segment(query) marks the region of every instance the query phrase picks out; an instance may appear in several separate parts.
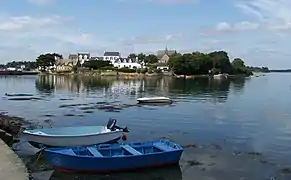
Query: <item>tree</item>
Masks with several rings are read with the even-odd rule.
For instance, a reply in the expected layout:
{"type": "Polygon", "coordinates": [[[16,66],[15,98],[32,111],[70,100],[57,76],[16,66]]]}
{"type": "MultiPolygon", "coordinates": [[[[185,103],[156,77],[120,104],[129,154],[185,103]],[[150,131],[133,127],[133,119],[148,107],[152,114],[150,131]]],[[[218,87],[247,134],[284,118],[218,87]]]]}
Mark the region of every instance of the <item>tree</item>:
{"type": "Polygon", "coordinates": [[[241,74],[250,75],[252,74],[250,70],[244,66],[244,62],[240,59],[235,59],[231,64],[227,53],[223,51],[216,51],[208,54],[197,52],[188,53],[184,54],[176,54],[170,57],[168,64],[169,64],[169,68],[176,74],[181,75],[190,75],[203,74],[207,74],[212,71],[212,74],[220,73],[237,74],[241,74]],[[238,67],[240,68],[235,68],[238,67]]]}
{"type": "Polygon", "coordinates": [[[128,59],[136,59],[137,55],[134,53],[132,53],[128,55],[128,59]]]}
{"type": "Polygon", "coordinates": [[[41,55],[37,57],[36,61],[36,65],[41,68],[42,71],[46,71],[48,67],[53,66],[54,66],[56,61],[56,57],[60,58],[61,59],[62,57],[63,56],[55,53],[48,53],[46,54],[41,54],[41,55]]]}
{"type": "Polygon", "coordinates": [[[96,60],[91,60],[89,61],[85,61],[83,65],[83,67],[85,67],[96,70],[99,69],[104,69],[104,67],[112,68],[113,66],[110,61],[96,60]]]}
{"type": "Polygon", "coordinates": [[[158,62],[158,60],[157,56],[153,54],[148,54],[150,55],[145,56],[144,60],[145,64],[153,64],[158,62]]]}
{"type": "Polygon", "coordinates": [[[139,63],[140,62],[145,61],[146,55],[142,53],[141,53],[137,55],[139,63]]]}
{"type": "Polygon", "coordinates": [[[220,71],[220,73],[231,73],[232,71],[232,66],[230,62],[230,60],[228,56],[227,52],[223,51],[217,51],[209,53],[209,55],[211,58],[213,62],[213,68],[221,70],[220,71]]]}
{"type": "Polygon", "coordinates": [[[248,76],[253,74],[251,69],[246,67],[243,60],[239,58],[235,58],[232,62],[233,72],[236,74],[243,74],[248,75],[248,76]]]}
{"type": "Polygon", "coordinates": [[[243,60],[239,58],[235,58],[232,62],[232,66],[235,68],[241,68],[245,67],[244,62],[243,60]]]}

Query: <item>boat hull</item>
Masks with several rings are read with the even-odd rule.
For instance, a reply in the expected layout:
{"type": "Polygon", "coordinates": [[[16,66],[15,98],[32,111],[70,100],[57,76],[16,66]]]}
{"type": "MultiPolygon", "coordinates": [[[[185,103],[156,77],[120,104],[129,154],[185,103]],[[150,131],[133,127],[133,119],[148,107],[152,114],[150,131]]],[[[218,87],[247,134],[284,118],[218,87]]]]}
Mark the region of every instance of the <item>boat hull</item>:
{"type": "MultiPolygon", "coordinates": [[[[156,152],[145,154],[140,154],[130,155],[118,154],[118,149],[112,149],[109,154],[114,154],[111,156],[103,152],[101,156],[97,157],[95,156],[89,156],[85,155],[85,151],[80,151],[82,152],[75,156],[76,147],[74,151],[71,149],[62,149],[60,147],[57,153],[55,150],[45,149],[45,156],[47,160],[55,169],[61,171],[74,172],[93,173],[91,172],[99,173],[103,173],[123,171],[129,171],[155,167],[167,166],[171,165],[178,164],[182,154],[183,150],[182,148],[174,149],[170,151],[164,151],[156,152]]],[[[149,147],[148,148],[144,147],[145,152],[151,149],[149,147]]],[[[98,152],[102,153],[102,147],[98,152]]],[[[85,147],[79,147],[82,148],[87,148],[85,147]]]]}
{"type": "Polygon", "coordinates": [[[43,144],[44,146],[57,147],[78,146],[86,146],[90,145],[99,144],[112,141],[113,140],[119,139],[122,135],[122,131],[113,131],[108,133],[78,136],[43,136],[31,134],[24,134],[22,135],[24,139],[25,139],[29,142],[34,146],[39,146],[36,144],[43,144]]]}
{"type": "Polygon", "coordinates": [[[156,97],[152,97],[150,98],[141,98],[137,99],[138,103],[170,103],[174,102],[169,98],[163,97],[158,97],[154,98],[156,97]]]}
{"type": "MultiPolygon", "coordinates": [[[[46,145],[42,143],[32,142],[34,141],[28,141],[28,143],[34,147],[39,149],[44,148],[51,148],[60,147],[62,146],[58,146],[46,145]]],[[[104,142],[92,144],[89,145],[95,145],[102,144],[107,143],[105,144],[110,143],[116,143],[121,139],[120,135],[118,138],[104,142]]]]}

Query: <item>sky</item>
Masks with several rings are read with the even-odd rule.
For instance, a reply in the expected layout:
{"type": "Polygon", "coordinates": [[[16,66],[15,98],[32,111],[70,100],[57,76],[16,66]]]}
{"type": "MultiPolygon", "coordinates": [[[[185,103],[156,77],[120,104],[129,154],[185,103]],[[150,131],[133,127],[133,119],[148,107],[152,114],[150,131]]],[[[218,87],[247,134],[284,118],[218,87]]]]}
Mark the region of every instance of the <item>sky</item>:
{"type": "Polygon", "coordinates": [[[291,50],[287,47],[291,47],[291,0],[81,0],[0,0],[0,63],[16,60],[35,60],[37,56],[43,53],[54,52],[62,54],[66,58],[69,53],[90,52],[92,56],[102,56],[104,51],[120,51],[123,57],[131,53],[154,53],[158,50],[173,49],[183,53],[196,51],[207,52],[222,50],[227,51],[231,59],[238,57],[243,59],[247,65],[256,66],[266,66],[272,69],[291,68],[291,50]]]}

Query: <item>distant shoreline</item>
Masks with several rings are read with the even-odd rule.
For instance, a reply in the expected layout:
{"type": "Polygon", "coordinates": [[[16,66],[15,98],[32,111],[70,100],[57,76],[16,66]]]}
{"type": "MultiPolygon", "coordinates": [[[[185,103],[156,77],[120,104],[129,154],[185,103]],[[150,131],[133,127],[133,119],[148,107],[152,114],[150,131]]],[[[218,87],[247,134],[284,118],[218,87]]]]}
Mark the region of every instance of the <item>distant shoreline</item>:
{"type": "Polygon", "coordinates": [[[36,75],[40,73],[36,71],[0,71],[0,75],[4,76],[9,75],[36,75]]]}

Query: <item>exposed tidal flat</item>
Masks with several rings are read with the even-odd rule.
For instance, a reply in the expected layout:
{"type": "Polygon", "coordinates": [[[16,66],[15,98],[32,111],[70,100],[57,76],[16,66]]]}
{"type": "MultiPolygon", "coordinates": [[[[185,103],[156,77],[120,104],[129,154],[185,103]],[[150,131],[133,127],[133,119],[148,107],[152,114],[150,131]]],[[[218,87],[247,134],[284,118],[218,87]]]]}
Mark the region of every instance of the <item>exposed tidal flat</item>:
{"type": "Polygon", "coordinates": [[[117,118],[119,126],[128,126],[130,130],[127,141],[146,140],[165,138],[175,141],[183,146],[185,150],[179,166],[129,173],[99,175],[67,174],[55,172],[46,164],[42,156],[32,155],[33,150],[20,139],[20,143],[15,143],[12,147],[23,160],[34,177],[40,179],[60,180],[65,179],[189,179],[221,179],[225,180],[242,179],[290,179],[291,155],[290,149],[291,131],[289,124],[291,117],[290,107],[291,103],[290,92],[290,84],[286,83],[290,79],[291,74],[270,73],[263,76],[256,76],[248,78],[232,78],[220,80],[210,78],[180,79],[169,77],[152,77],[133,79],[122,79],[115,77],[101,77],[56,75],[38,76],[12,76],[0,77],[0,91],[2,95],[0,109],[2,113],[23,118],[23,127],[46,127],[92,125],[101,125],[106,123],[110,117],[117,118]],[[174,100],[173,104],[155,105],[143,105],[137,104],[136,98],[155,95],[168,96],[174,100]],[[18,96],[24,93],[28,96],[18,96]]]}

